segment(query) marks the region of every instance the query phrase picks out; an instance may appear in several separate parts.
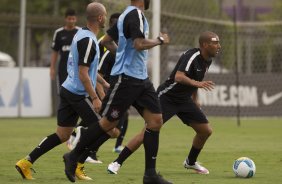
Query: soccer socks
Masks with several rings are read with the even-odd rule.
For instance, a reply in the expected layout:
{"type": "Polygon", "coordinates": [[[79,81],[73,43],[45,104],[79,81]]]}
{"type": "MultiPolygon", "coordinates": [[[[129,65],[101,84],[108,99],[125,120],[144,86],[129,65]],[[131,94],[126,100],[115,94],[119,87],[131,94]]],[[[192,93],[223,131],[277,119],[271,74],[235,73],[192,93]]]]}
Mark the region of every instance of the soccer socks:
{"type": "Polygon", "coordinates": [[[121,152],[118,157],[114,162],[116,162],[120,164],[121,166],[125,160],[133,153],[128,147],[125,147],[121,152]]]}
{"type": "Polygon", "coordinates": [[[100,126],[98,122],[94,122],[96,123],[91,124],[86,131],[83,131],[79,141],[75,148],[70,153],[70,159],[74,161],[77,161],[81,155],[82,155],[86,148],[90,146],[90,145],[98,140],[102,135],[106,134],[106,133],[100,126]]]}
{"type": "Polygon", "coordinates": [[[145,151],[145,175],[149,176],[151,175],[155,175],[156,173],[156,169],[155,171],[156,165],[156,158],[158,153],[159,139],[159,131],[155,131],[148,129],[146,129],[144,134],[144,138],[143,143],[145,151]]]}
{"type": "Polygon", "coordinates": [[[117,148],[122,145],[123,140],[127,130],[128,125],[128,121],[127,117],[124,121],[124,122],[121,128],[121,132],[119,136],[116,141],[115,148],[117,148]]]}
{"type": "Polygon", "coordinates": [[[32,163],[34,163],[39,157],[47,152],[58,145],[60,145],[62,143],[60,139],[56,133],[54,133],[44,138],[39,144],[27,157],[28,160],[32,163]]]}
{"type": "Polygon", "coordinates": [[[192,146],[190,150],[189,154],[187,158],[188,160],[188,164],[190,165],[194,165],[197,159],[199,154],[200,154],[201,150],[202,149],[198,149],[193,146],[192,146]]]}
{"type": "Polygon", "coordinates": [[[91,153],[96,152],[97,152],[100,146],[110,138],[110,135],[106,134],[103,134],[103,135],[99,137],[99,139],[95,142],[86,150],[81,154],[83,155],[80,155],[78,162],[80,163],[84,163],[88,156],[90,156],[91,153]]]}

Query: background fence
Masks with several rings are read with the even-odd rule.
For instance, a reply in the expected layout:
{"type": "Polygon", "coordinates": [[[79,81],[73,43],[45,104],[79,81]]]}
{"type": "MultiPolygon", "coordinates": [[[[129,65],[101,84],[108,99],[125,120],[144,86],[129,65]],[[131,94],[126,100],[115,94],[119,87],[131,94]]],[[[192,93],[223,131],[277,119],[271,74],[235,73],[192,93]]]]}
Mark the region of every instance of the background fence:
{"type": "MultiPolygon", "coordinates": [[[[171,45],[161,47],[161,53],[160,78],[162,82],[166,79],[177,61],[181,53],[190,48],[198,46],[198,36],[202,31],[209,30],[218,34],[220,38],[222,49],[220,53],[214,60],[207,77],[212,79],[219,87],[212,93],[201,92],[202,99],[208,98],[214,101],[225,101],[225,103],[208,103],[202,100],[204,110],[211,115],[230,116],[238,115],[249,116],[282,116],[282,111],[276,109],[282,109],[282,76],[281,49],[282,44],[281,19],[282,4],[280,0],[254,0],[250,2],[246,0],[196,0],[161,0],[161,31],[166,32],[171,36],[171,45]],[[257,94],[257,106],[244,106],[243,95],[245,100],[257,94]],[[227,101],[231,103],[232,99],[236,99],[234,103],[226,108],[227,101]],[[263,103],[267,100],[271,100],[272,103],[263,103]],[[247,93],[244,89],[251,92],[247,93]]],[[[85,0],[51,0],[27,0],[27,17],[26,40],[24,66],[48,66],[50,61],[52,35],[55,29],[63,25],[63,14],[65,9],[70,6],[78,11],[78,26],[84,26],[84,10],[87,3],[92,2],[85,0]]],[[[8,53],[18,62],[18,37],[20,0],[0,0],[0,51],[8,53]]],[[[99,0],[108,8],[108,14],[122,11],[130,1],[126,0],[113,1],[109,0],[99,0]]],[[[151,20],[153,11],[149,10],[146,14],[149,20],[153,24],[151,20]]],[[[148,67],[152,72],[152,60],[148,67]]]]}

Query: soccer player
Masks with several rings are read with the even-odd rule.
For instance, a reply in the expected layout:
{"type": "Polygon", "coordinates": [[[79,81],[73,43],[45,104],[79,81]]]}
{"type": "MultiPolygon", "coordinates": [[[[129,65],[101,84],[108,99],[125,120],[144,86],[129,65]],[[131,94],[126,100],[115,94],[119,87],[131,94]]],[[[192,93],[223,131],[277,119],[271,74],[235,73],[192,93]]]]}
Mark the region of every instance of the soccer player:
{"type": "MultiPolygon", "coordinates": [[[[101,102],[95,90],[96,82],[97,81],[104,85],[104,87],[109,87],[109,84],[101,77],[97,73],[99,58],[99,48],[96,36],[99,33],[100,29],[105,27],[106,13],[105,7],[99,3],[90,3],[87,7],[86,11],[87,21],[87,26],[79,30],[75,36],[71,45],[67,68],[68,72],[68,76],[62,85],[60,92],[60,104],[58,110],[57,120],[58,124],[56,133],[51,134],[42,140],[39,144],[27,157],[20,160],[16,163],[16,168],[24,179],[33,179],[31,171],[33,163],[41,156],[53,148],[67,140],[72,132],[76,124],[79,117],[85,122],[89,124],[97,123],[97,122],[100,117],[98,113],[101,108],[101,102]]],[[[84,165],[79,165],[77,170],[81,173],[82,180],[91,180],[83,171],[84,165]]]]}
{"type": "MultiPolygon", "coordinates": [[[[109,82],[110,78],[110,74],[113,66],[115,62],[115,55],[111,53],[100,43],[103,38],[102,36],[98,41],[100,49],[100,62],[98,67],[98,71],[101,76],[108,82],[109,82]]],[[[127,129],[128,121],[128,113],[125,113],[123,117],[120,119],[118,124],[114,132],[114,134],[112,131],[108,132],[109,136],[108,138],[117,138],[115,146],[113,149],[113,152],[117,153],[121,152],[123,148],[122,143],[127,129]]],[[[103,141],[98,144],[94,150],[91,150],[91,152],[89,156],[86,160],[81,159],[78,163],[84,163],[85,161],[91,163],[102,163],[102,161],[98,160],[96,155],[99,148],[103,143],[104,142],[109,140],[105,138],[103,141]]],[[[73,149],[79,140],[79,136],[81,135],[81,131],[83,131],[80,126],[76,130],[77,134],[78,135],[74,137],[74,139],[72,135],[68,142],[70,144],[69,148],[73,149]]],[[[110,16],[109,25],[110,29],[116,23],[120,15],[120,13],[115,13],[110,16]]],[[[105,94],[104,88],[100,88],[102,89],[98,90],[98,94],[100,98],[104,98],[105,94]]],[[[115,42],[117,43],[117,39],[115,42]]],[[[97,83],[97,87],[99,86],[97,83]]]]}
{"type": "MultiPolygon", "coordinates": [[[[212,90],[214,85],[213,81],[202,81],[212,61],[212,58],[216,56],[221,48],[218,35],[210,31],[202,32],[199,38],[199,48],[193,48],[186,51],[180,58],[174,69],[167,80],[158,87],[158,96],[159,96],[162,109],[163,119],[164,123],[168,121],[172,116],[177,115],[183,123],[191,127],[195,130],[196,134],[193,140],[192,146],[188,155],[183,164],[186,169],[192,169],[201,174],[209,174],[208,170],[196,162],[199,155],[207,140],[212,133],[212,129],[204,113],[203,113],[197,100],[197,92],[198,88],[202,88],[205,90],[212,90]]],[[[125,160],[136,150],[137,150],[143,141],[143,132],[142,132],[133,138],[119,155],[117,159],[108,165],[108,172],[111,174],[116,174],[125,160]]]]}
{"type": "Polygon", "coordinates": [[[107,136],[106,132],[115,127],[119,120],[132,104],[136,108],[147,123],[144,135],[145,161],[145,171],[143,179],[143,184],[171,184],[156,173],[156,159],[158,150],[159,138],[159,132],[162,125],[162,118],[159,101],[155,90],[151,81],[149,80],[146,66],[148,49],[163,44],[169,43],[168,35],[160,33],[160,37],[155,39],[148,39],[149,27],[147,20],[143,13],[144,10],[148,9],[150,1],[146,0],[131,0],[131,6],[127,7],[120,17],[117,24],[108,31],[102,42],[111,52],[116,53],[116,60],[111,73],[111,85],[103,101],[102,110],[102,117],[98,124],[92,124],[87,130],[83,132],[80,140],[74,150],[64,155],[65,167],[65,172],[68,179],[73,182],[75,181],[75,172],[79,158],[87,149],[91,149],[91,144],[103,136],[107,136]],[[118,40],[118,47],[115,43],[114,40],[118,40]]]}
{"type": "Polygon", "coordinates": [[[67,9],[65,13],[65,25],[62,27],[56,30],[53,37],[52,47],[53,51],[52,52],[50,66],[50,76],[52,80],[54,80],[57,72],[58,75],[57,86],[58,90],[67,77],[68,73],[67,72],[67,62],[71,44],[74,36],[77,32],[79,28],[79,27],[76,26],[77,19],[75,10],[71,9],[67,9]],[[58,70],[56,73],[56,65],[59,55],[60,57],[58,68],[58,70]]]}
{"type": "MultiPolygon", "coordinates": [[[[109,52],[101,43],[100,45],[101,59],[99,65],[99,73],[108,83],[110,80],[110,74],[113,66],[115,62],[115,55],[109,52]]],[[[128,124],[128,116],[129,116],[128,112],[126,112],[123,117],[119,120],[119,122],[117,126],[117,129],[120,130],[119,136],[117,138],[115,145],[113,149],[113,152],[118,153],[120,153],[124,147],[122,145],[123,140],[126,133],[127,128],[128,124]]],[[[117,22],[120,15],[120,13],[115,13],[110,16],[109,24],[109,28],[113,27],[117,22]]],[[[118,40],[115,40],[115,43],[118,43],[118,40]]],[[[103,37],[99,40],[101,41],[103,37]]]]}

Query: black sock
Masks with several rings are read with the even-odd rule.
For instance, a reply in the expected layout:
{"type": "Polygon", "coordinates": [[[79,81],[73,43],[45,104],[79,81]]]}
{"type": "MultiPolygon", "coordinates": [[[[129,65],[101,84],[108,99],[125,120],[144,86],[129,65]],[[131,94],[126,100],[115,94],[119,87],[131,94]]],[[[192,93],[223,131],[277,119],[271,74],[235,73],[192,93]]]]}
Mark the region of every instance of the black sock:
{"type": "Polygon", "coordinates": [[[110,138],[110,135],[106,134],[103,134],[103,135],[99,137],[99,139],[95,142],[86,150],[85,150],[79,158],[78,162],[80,163],[84,163],[87,158],[87,157],[91,155],[91,153],[97,152],[100,146],[110,138]]]}
{"type": "Polygon", "coordinates": [[[54,133],[44,138],[40,143],[28,156],[28,160],[32,163],[34,163],[39,157],[47,152],[58,145],[60,145],[62,143],[60,139],[56,133],[54,133]]]}
{"type": "Polygon", "coordinates": [[[100,126],[98,122],[96,122],[92,124],[86,130],[81,133],[81,135],[80,139],[75,148],[70,153],[70,159],[74,161],[78,161],[79,158],[83,153],[91,144],[95,142],[104,134],[106,134],[106,133],[100,126]]]}
{"type": "Polygon", "coordinates": [[[122,145],[122,143],[124,139],[124,137],[126,133],[128,125],[128,118],[126,118],[123,123],[122,127],[121,128],[121,132],[119,136],[116,141],[115,148],[117,148],[122,145]]]}
{"type": "Polygon", "coordinates": [[[193,146],[192,146],[190,150],[189,154],[187,158],[188,160],[188,164],[190,165],[194,165],[197,159],[197,158],[201,151],[201,149],[198,149],[193,146]]]}
{"type": "Polygon", "coordinates": [[[152,175],[156,174],[156,169],[155,171],[156,165],[156,158],[158,153],[159,139],[159,131],[153,131],[149,129],[146,129],[144,134],[144,138],[143,143],[145,151],[145,175],[152,175]]]}
{"type": "Polygon", "coordinates": [[[128,147],[125,147],[121,152],[118,157],[114,162],[118,162],[121,166],[125,160],[133,153],[128,147]]]}

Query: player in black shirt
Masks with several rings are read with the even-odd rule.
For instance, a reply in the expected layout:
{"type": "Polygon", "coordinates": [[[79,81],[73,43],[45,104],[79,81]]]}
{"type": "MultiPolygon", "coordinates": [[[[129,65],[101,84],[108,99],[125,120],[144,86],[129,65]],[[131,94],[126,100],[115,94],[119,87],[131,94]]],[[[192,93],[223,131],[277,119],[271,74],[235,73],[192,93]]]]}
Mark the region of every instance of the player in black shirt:
{"type": "Polygon", "coordinates": [[[54,34],[53,38],[52,47],[53,51],[51,56],[50,71],[50,76],[52,80],[54,80],[56,75],[56,63],[58,59],[58,58],[60,54],[60,57],[57,71],[58,77],[57,86],[58,90],[59,88],[65,80],[67,77],[67,61],[71,44],[74,36],[77,32],[79,28],[76,24],[77,19],[75,10],[71,9],[67,9],[65,13],[65,25],[62,27],[57,29],[54,34]]]}
{"type": "MultiPolygon", "coordinates": [[[[198,87],[208,91],[213,89],[214,83],[211,81],[202,81],[212,61],[211,58],[217,55],[221,47],[219,42],[219,38],[215,33],[208,31],[201,33],[199,40],[200,48],[194,48],[187,51],[181,56],[170,76],[164,83],[160,85],[157,91],[159,96],[162,109],[163,119],[164,124],[167,121],[176,114],[180,118],[183,123],[193,128],[196,132],[191,149],[188,156],[185,160],[183,164],[185,168],[194,170],[200,174],[209,174],[209,171],[198,163],[196,161],[199,154],[209,136],[212,134],[212,130],[205,115],[201,109],[197,100],[197,93],[198,87]]],[[[143,141],[143,132],[134,137],[128,144],[120,154],[118,158],[108,166],[108,170],[113,174],[117,174],[122,164],[133,152],[139,148],[143,141]]]]}

